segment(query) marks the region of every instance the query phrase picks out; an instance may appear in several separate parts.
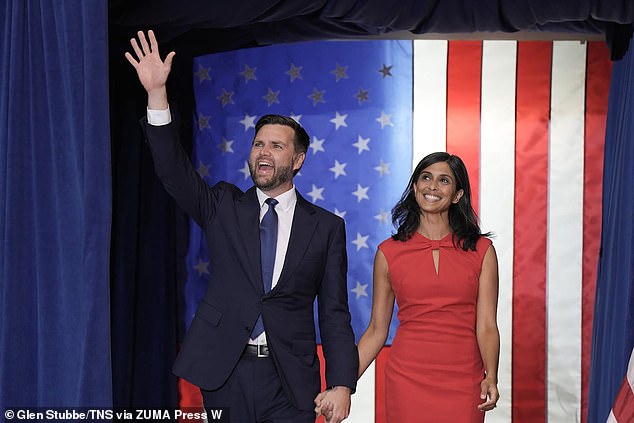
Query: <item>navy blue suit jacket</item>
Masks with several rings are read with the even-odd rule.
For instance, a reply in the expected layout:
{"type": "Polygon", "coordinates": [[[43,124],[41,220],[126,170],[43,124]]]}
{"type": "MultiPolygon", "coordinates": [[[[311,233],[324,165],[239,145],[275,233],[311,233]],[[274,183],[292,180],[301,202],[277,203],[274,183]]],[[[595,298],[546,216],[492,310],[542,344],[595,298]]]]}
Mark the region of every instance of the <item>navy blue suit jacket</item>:
{"type": "Polygon", "coordinates": [[[341,218],[307,201],[298,193],[288,248],[281,275],[275,287],[264,296],[260,267],[259,214],[260,207],[254,186],[244,193],[234,185],[223,182],[210,186],[201,179],[181,147],[178,134],[173,124],[157,127],[143,123],[156,171],[168,192],[205,232],[211,264],[210,281],[175,363],[173,372],[203,389],[212,390],[218,388],[226,381],[241,356],[257,317],[262,313],[269,347],[283,386],[291,401],[299,408],[309,410],[314,409],[313,400],[320,389],[319,361],[317,356],[313,306],[316,297],[318,301],[319,326],[326,365],[326,381],[328,386],[341,385],[355,389],[358,369],[358,355],[351,326],[347,298],[347,260],[344,222],[341,218]]]}

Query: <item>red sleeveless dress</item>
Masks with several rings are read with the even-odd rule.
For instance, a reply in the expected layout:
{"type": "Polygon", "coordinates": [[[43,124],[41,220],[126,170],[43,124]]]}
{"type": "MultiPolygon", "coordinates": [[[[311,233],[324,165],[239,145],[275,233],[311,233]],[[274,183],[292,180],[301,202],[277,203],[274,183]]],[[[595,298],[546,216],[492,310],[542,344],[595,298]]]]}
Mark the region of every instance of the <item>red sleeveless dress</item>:
{"type": "Polygon", "coordinates": [[[477,243],[477,251],[466,251],[453,246],[451,233],[441,240],[430,240],[416,232],[411,239],[405,242],[388,239],[378,245],[387,260],[389,277],[397,302],[399,324],[386,366],[386,406],[387,421],[393,423],[480,423],[484,421],[484,414],[476,406],[484,401],[480,399],[480,383],[485,375],[475,333],[477,299],[480,273],[484,256],[492,241],[482,236],[477,243]],[[439,250],[438,274],[433,263],[432,250],[439,250]]]}

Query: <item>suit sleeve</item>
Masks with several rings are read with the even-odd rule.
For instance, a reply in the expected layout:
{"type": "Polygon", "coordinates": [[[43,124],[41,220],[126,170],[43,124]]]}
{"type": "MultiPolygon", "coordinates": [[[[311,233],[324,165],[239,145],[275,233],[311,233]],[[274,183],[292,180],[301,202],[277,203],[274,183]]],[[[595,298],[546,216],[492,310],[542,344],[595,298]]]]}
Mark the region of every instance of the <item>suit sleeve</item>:
{"type": "Polygon", "coordinates": [[[180,207],[202,227],[215,213],[215,208],[218,201],[218,190],[213,189],[199,176],[181,145],[179,134],[174,123],[161,126],[154,126],[147,123],[147,118],[142,118],[141,122],[153,159],[155,170],[166,190],[175,200],[180,207]]]}
{"type": "Polygon", "coordinates": [[[349,386],[353,393],[356,389],[358,366],[358,355],[351,323],[351,317],[348,305],[347,282],[347,262],[345,228],[343,221],[339,219],[330,240],[324,274],[318,296],[318,306],[320,330],[323,350],[326,363],[326,380],[327,386],[349,386]]]}

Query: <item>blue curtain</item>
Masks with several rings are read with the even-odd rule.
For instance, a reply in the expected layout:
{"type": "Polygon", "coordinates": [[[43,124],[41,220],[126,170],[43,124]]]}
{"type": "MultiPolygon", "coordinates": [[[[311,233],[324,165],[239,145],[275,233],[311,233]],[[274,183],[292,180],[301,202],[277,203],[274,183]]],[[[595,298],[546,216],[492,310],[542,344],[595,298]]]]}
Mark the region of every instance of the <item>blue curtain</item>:
{"type": "Polygon", "coordinates": [[[107,407],[112,404],[110,347],[109,262],[111,207],[110,148],[108,97],[107,2],[75,0],[4,0],[0,6],[0,188],[0,380],[0,410],[9,407],[96,406],[107,407]]]}
{"type": "Polygon", "coordinates": [[[634,51],[631,47],[623,60],[614,63],[610,92],[605,144],[601,253],[599,261],[594,317],[590,376],[588,422],[605,422],[625,375],[630,355],[634,346],[634,51]]]}
{"type": "MultiPolygon", "coordinates": [[[[113,209],[111,237],[111,321],[113,406],[122,408],[141,407],[167,408],[178,406],[177,380],[171,370],[178,348],[179,334],[183,332],[182,313],[181,308],[187,246],[188,218],[166,192],[155,172],[150,152],[144,140],[139,119],[146,114],[147,95],[141,86],[134,70],[123,56],[130,48],[129,39],[135,35],[135,31],[118,32],[110,26],[109,37],[110,63],[110,110],[112,151],[113,209]]],[[[175,60],[169,82],[170,107],[175,112],[192,109],[192,60],[182,49],[178,49],[179,60],[175,60]]],[[[191,119],[177,119],[182,129],[184,141],[191,143],[191,119]]],[[[165,54],[172,48],[167,44],[161,44],[161,51],[165,54]]]]}

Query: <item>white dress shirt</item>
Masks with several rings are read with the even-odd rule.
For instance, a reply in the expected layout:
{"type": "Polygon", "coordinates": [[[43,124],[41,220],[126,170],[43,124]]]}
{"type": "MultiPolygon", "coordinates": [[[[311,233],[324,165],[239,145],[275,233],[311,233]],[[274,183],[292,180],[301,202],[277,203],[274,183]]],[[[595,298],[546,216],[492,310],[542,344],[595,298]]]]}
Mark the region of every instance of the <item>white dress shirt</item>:
{"type": "Polygon", "coordinates": [[[169,107],[166,109],[161,109],[155,110],[151,109],[147,109],[147,119],[149,124],[153,126],[161,126],[169,124],[171,121],[171,116],[169,107]]]}

